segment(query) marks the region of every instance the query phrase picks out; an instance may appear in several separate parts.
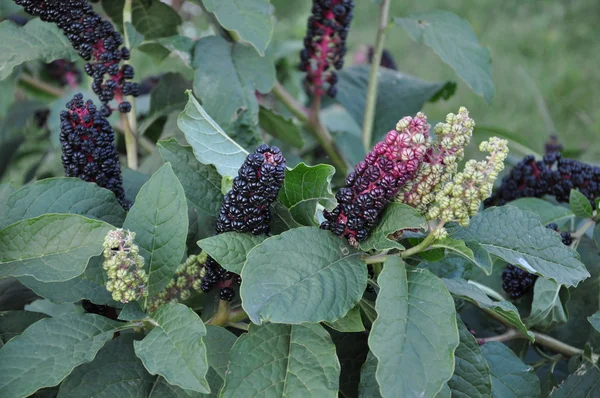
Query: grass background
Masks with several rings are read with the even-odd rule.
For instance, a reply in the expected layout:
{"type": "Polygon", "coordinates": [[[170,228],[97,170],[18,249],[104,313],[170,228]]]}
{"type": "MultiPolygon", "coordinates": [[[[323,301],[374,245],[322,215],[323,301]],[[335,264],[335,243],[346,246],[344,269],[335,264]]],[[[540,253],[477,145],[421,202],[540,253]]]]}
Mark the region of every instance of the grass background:
{"type": "MultiPolygon", "coordinates": [[[[580,150],[582,159],[600,164],[600,36],[596,28],[600,22],[600,2],[596,0],[488,0],[466,1],[440,0],[392,0],[390,16],[403,16],[415,12],[445,10],[453,12],[470,22],[481,44],[488,47],[492,52],[493,72],[496,93],[491,105],[476,95],[461,81],[450,67],[446,65],[428,48],[411,40],[402,28],[394,27],[389,32],[385,46],[394,56],[400,70],[426,80],[453,80],[458,82],[457,92],[450,100],[426,105],[424,110],[431,120],[442,120],[445,114],[456,111],[461,104],[467,107],[478,125],[505,129],[516,135],[533,150],[539,153],[543,152],[543,143],[554,130],[567,149],[580,150]]],[[[371,0],[356,0],[355,14],[349,37],[349,55],[363,44],[374,44],[379,7],[371,0]]],[[[306,20],[311,8],[312,0],[272,0],[281,23],[297,38],[303,38],[306,20]]],[[[475,142],[484,137],[476,137],[475,142]]]]}

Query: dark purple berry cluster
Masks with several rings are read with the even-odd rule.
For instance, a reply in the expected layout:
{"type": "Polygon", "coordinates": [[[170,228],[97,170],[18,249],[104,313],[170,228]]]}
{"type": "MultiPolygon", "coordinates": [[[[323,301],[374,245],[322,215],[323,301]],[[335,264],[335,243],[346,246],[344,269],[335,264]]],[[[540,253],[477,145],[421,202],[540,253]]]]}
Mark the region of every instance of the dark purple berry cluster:
{"type": "Polygon", "coordinates": [[[60,116],[61,122],[61,128],[60,139],[62,147],[62,161],[66,176],[79,178],[85,181],[93,182],[102,187],[113,191],[123,208],[129,209],[130,204],[125,198],[122,182],[121,171],[115,141],[114,131],[109,123],[100,113],[90,99],[84,103],[82,94],[76,94],[72,100],[67,103],[68,111],[62,111],[60,116]]]}
{"type": "Polygon", "coordinates": [[[486,202],[486,206],[495,205],[502,205],[519,198],[528,197],[541,197],[545,195],[554,195],[557,201],[568,203],[571,189],[578,189],[594,206],[594,200],[600,196],[600,167],[589,165],[575,160],[563,158],[557,151],[544,156],[543,160],[537,162],[533,156],[527,156],[511,170],[510,174],[503,178],[501,186],[495,192],[486,202]]]}
{"type": "Polygon", "coordinates": [[[330,230],[336,235],[346,237],[352,246],[357,246],[359,241],[366,239],[369,232],[376,224],[383,209],[395,196],[403,185],[414,176],[427,150],[426,142],[429,132],[429,127],[423,114],[419,114],[414,118],[406,117],[399,122],[395,130],[389,132],[384,140],[376,144],[373,150],[367,155],[365,159],[356,165],[354,171],[349,173],[345,182],[345,187],[341,188],[335,195],[339,205],[331,211],[324,210],[323,214],[326,219],[321,225],[322,229],[330,230]]]}
{"type": "Polygon", "coordinates": [[[130,56],[129,48],[122,47],[123,38],[110,21],[102,19],[85,0],[14,0],[16,4],[23,6],[26,12],[48,22],[55,23],[66,35],[72,45],[82,58],[89,62],[85,66],[86,73],[93,78],[92,89],[99,97],[103,104],[101,111],[102,115],[107,117],[111,114],[112,110],[108,104],[113,99],[117,101],[120,111],[126,113],[130,111],[131,107],[130,103],[124,100],[125,95],[137,96],[139,88],[137,84],[129,82],[134,76],[134,69],[129,65],[121,65],[121,60],[128,60],[130,56]]]}
{"type": "MultiPolygon", "coordinates": [[[[228,232],[248,232],[256,235],[269,233],[269,224],[271,220],[270,206],[276,199],[282,186],[285,174],[286,161],[278,148],[263,144],[247,157],[234,180],[232,188],[224,197],[216,225],[217,234],[228,232]]],[[[209,292],[215,286],[219,287],[221,300],[231,301],[235,296],[232,285],[242,283],[239,275],[227,271],[209,256],[204,266],[205,273],[201,281],[200,289],[204,292],[209,292]]]]}
{"type": "Polygon", "coordinates": [[[325,93],[334,98],[337,93],[337,74],[329,68],[333,67],[338,70],[343,67],[344,57],[347,51],[346,42],[350,25],[353,15],[354,2],[350,0],[313,0],[312,14],[308,20],[307,34],[304,40],[304,48],[300,53],[300,61],[299,70],[307,72],[304,82],[305,88],[309,94],[319,97],[325,93]]]}
{"type": "Polygon", "coordinates": [[[502,277],[503,284],[502,285],[504,291],[513,299],[517,299],[523,296],[534,284],[538,277],[537,275],[531,274],[526,271],[514,266],[514,265],[509,264],[503,272],[502,277]]]}
{"type": "Polygon", "coordinates": [[[82,80],[82,75],[80,71],[76,66],[75,63],[65,60],[59,59],[61,60],[56,60],[46,65],[45,70],[49,77],[60,84],[62,86],[68,86],[73,88],[80,84],[82,80]]]}

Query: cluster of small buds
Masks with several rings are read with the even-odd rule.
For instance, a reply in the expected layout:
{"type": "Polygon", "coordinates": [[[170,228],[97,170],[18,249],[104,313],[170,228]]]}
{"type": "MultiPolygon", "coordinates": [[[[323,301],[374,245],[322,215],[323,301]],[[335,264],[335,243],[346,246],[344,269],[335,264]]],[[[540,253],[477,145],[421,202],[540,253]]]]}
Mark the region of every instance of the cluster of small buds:
{"type": "Polygon", "coordinates": [[[336,235],[345,237],[352,245],[357,246],[359,241],[366,239],[370,230],[375,226],[381,213],[386,205],[396,196],[400,188],[414,176],[426,152],[429,133],[429,127],[426,116],[419,112],[415,117],[405,117],[398,122],[395,130],[389,131],[384,140],[376,144],[374,148],[355,168],[346,178],[345,187],[341,188],[335,195],[339,205],[331,211],[324,210],[323,214],[326,219],[321,225],[322,229],[330,230],[336,235]]]}
{"type": "Polygon", "coordinates": [[[128,95],[137,96],[139,88],[137,84],[129,82],[134,76],[134,69],[129,65],[120,65],[122,60],[128,60],[130,56],[129,48],[122,47],[123,38],[110,21],[105,20],[93,10],[86,0],[14,0],[16,4],[23,6],[26,12],[34,16],[38,16],[44,21],[54,23],[64,32],[74,48],[84,60],[89,61],[85,66],[86,73],[93,78],[92,89],[99,97],[103,104],[101,110],[102,116],[109,117],[112,111],[108,103],[115,99],[118,103],[119,110],[123,113],[130,112],[131,104],[122,97],[128,95]]]}
{"type": "Polygon", "coordinates": [[[492,136],[489,141],[485,141],[480,144],[479,151],[491,153],[484,161],[469,160],[466,164],[464,170],[458,173],[436,194],[435,201],[427,213],[429,219],[440,219],[445,222],[456,221],[465,226],[469,225],[470,217],[476,214],[480,207],[482,201],[490,196],[494,182],[504,167],[504,161],[508,154],[507,141],[492,136]]]}
{"type": "Polygon", "coordinates": [[[434,129],[437,139],[434,143],[428,143],[429,148],[414,178],[407,182],[401,190],[396,199],[415,208],[425,215],[435,199],[435,194],[443,184],[447,183],[457,171],[459,162],[464,158],[464,148],[470,143],[475,123],[469,116],[468,110],[462,106],[457,114],[447,114],[445,123],[439,123],[434,129]]]}
{"type": "Polygon", "coordinates": [[[338,70],[343,67],[344,59],[347,49],[346,44],[349,28],[353,15],[354,2],[350,0],[313,0],[312,14],[308,20],[307,32],[304,42],[304,48],[300,53],[300,61],[299,70],[307,72],[304,82],[305,89],[310,94],[319,97],[325,93],[334,98],[338,92],[336,86],[338,75],[329,68],[333,67],[338,70]]]}
{"type": "Polygon", "coordinates": [[[114,132],[109,122],[99,114],[91,99],[84,103],[82,94],[76,94],[72,100],[67,103],[68,110],[60,113],[61,125],[60,141],[62,148],[62,161],[66,176],[79,178],[85,181],[93,182],[102,187],[113,191],[122,206],[127,210],[131,205],[125,198],[119,161],[115,140],[114,132]]]}
{"type": "Polygon", "coordinates": [[[50,77],[57,82],[62,86],[68,86],[73,88],[80,84],[82,80],[82,76],[80,70],[76,67],[75,63],[65,60],[56,60],[50,63],[45,66],[45,70],[49,77],[50,77]]]}
{"type": "Polygon", "coordinates": [[[116,301],[124,303],[141,299],[143,297],[147,296],[148,292],[146,288],[148,281],[148,277],[144,269],[144,259],[139,253],[139,247],[133,243],[135,238],[135,233],[121,229],[117,229],[109,232],[105,238],[104,243],[104,254],[105,260],[102,268],[107,272],[108,280],[106,284],[106,289],[112,293],[112,298],[116,301]]]}
{"type": "Polygon", "coordinates": [[[593,206],[596,198],[600,197],[600,167],[594,166],[570,159],[564,158],[557,152],[553,152],[544,156],[541,161],[536,161],[533,156],[527,156],[511,170],[510,174],[503,178],[501,185],[490,199],[486,201],[486,206],[497,205],[503,205],[515,199],[526,197],[541,197],[545,195],[552,195],[559,202],[568,203],[571,189],[577,189],[588,199],[593,206]]]}

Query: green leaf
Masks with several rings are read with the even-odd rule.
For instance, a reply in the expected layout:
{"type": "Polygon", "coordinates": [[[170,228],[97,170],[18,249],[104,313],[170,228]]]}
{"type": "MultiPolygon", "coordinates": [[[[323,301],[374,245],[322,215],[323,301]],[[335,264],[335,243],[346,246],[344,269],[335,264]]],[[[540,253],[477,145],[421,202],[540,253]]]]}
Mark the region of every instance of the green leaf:
{"type": "Polygon", "coordinates": [[[0,184],[0,208],[5,208],[7,207],[9,198],[16,190],[12,185],[8,184],[0,184]]]}
{"type": "Polygon", "coordinates": [[[307,322],[335,321],[342,317],[359,302],[366,287],[367,267],[360,257],[360,253],[349,246],[346,240],[335,236],[329,232],[315,227],[300,227],[269,238],[250,252],[242,272],[242,283],[240,291],[244,308],[252,322],[259,324],[266,322],[297,324],[307,322]]]}
{"type": "Polygon", "coordinates": [[[8,342],[12,338],[19,335],[32,324],[46,317],[46,315],[41,313],[25,311],[18,310],[20,311],[6,311],[0,312],[0,348],[8,342]]]}
{"type": "Polygon", "coordinates": [[[229,271],[240,274],[247,258],[248,252],[261,243],[267,238],[264,236],[258,236],[250,234],[234,232],[227,232],[212,237],[206,238],[197,242],[201,248],[224,268],[229,271]]]}
{"type": "Polygon", "coordinates": [[[14,68],[26,62],[38,60],[48,63],[57,59],[61,59],[76,60],[78,56],[72,48],[67,38],[63,33],[56,25],[44,22],[36,18],[21,27],[15,24],[11,21],[6,21],[0,22],[0,35],[3,39],[0,45],[0,81],[11,75],[14,68]]]}
{"type": "Polygon", "coordinates": [[[481,351],[477,341],[461,320],[457,319],[459,333],[460,343],[455,352],[455,367],[453,377],[448,381],[448,385],[452,392],[452,396],[462,396],[471,398],[484,397],[491,397],[492,389],[492,383],[489,366],[481,351]]]}
{"type": "Polygon", "coordinates": [[[112,339],[114,333],[122,324],[94,314],[71,314],[56,318],[48,318],[40,320],[24,331],[21,335],[14,338],[5,345],[0,351],[0,390],[6,397],[25,397],[44,387],[50,387],[58,384],[76,367],[84,363],[90,362],[105,343],[112,339]]]}
{"type": "Polygon", "coordinates": [[[248,152],[229,137],[222,129],[208,114],[188,90],[189,100],[184,110],[178,117],[178,126],[185,135],[186,139],[191,146],[197,159],[202,163],[207,165],[213,164],[221,175],[235,177],[239,168],[242,164],[247,156],[248,152]]]}
{"type": "Polygon", "coordinates": [[[216,394],[205,394],[189,390],[185,390],[177,386],[169,384],[164,378],[159,376],[156,380],[148,398],[193,398],[218,397],[218,390],[216,394]]]}
{"type": "Polygon", "coordinates": [[[520,198],[510,203],[511,206],[514,206],[524,211],[528,211],[538,215],[542,224],[545,225],[552,223],[558,223],[567,219],[574,217],[573,212],[567,207],[555,205],[547,201],[537,198],[520,198]]]}
{"type": "Polygon", "coordinates": [[[481,347],[481,351],[488,362],[491,373],[492,381],[492,394],[494,398],[536,398],[540,397],[540,382],[532,367],[523,363],[508,347],[498,342],[488,342],[481,347]]]}
{"type": "Polygon", "coordinates": [[[293,119],[289,119],[271,109],[265,107],[261,105],[259,112],[259,122],[261,127],[272,136],[296,148],[302,148],[304,145],[304,141],[301,134],[300,127],[294,123],[293,119]]]}
{"type": "Polygon", "coordinates": [[[407,270],[404,262],[398,257],[392,257],[385,262],[383,270],[378,279],[380,288],[376,303],[378,316],[373,324],[369,338],[369,347],[378,360],[376,375],[383,397],[433,397],[441,390],[445,382],[451,378],[454,368],[454,352],[459,342],[454,301],[439,278],[424,269],[407,270]]]}
{"type": "Polygon", "coordinates": [[[319,224],[316,218],[316,209],[319,202],[326,202],[331,206],[335,205],[334,196],[331,190],[331,180],[335,172],[335,168],[333,166],[322,164],[314,166],[308,166],[304,163],[300,163],[291,170],[287,170],[283,185],[278,197],[282,204],[288,208],[296,221],[301,224],[315,226],[319,224]]]}
{"type": "Polygon", "coordinates": [[[0,277],[29,275],[42,282],[54,282],[65,281],[78,276],[83,273],[90,257],[100,254],[103,250],[103,241],[106,234],[111,230],[111,226],[103,222],[89,219],[79,215],[63,214],[48,214],[35,218],[21,221],[11,225],[0,231],[0,277]]]}
{"type": "Polygon", "coordinates": [[[467,259],[482,269],[486,275],[491,275],[493,263],[491,258],[487,251],[478,244],[473,242],[469,246],[463,241],[450,238],[446,238],[442,240],[437,240],[428,248],[432,249],[436,249],[440,248],[448,250],[461,256],[467,259]]]}
{"type": "Polygon", "coordinates": [[[589,201],[582,193],[575,189],[571,189],[569,199],[569,205],[571,210],[577,217],[586,218],[591,218],[593,215],[593,210],[591,205],[589,201]]]}
{"type": "Polygon", "coordinates": [[[388,239],[388,235],[404,229],[420,229],[426,226],[426,221],[413,207],[400,203],[392,202],[386,208],[378,224],[366,240],[360,243],[360,247],[362,251],[377,250],[383,250],[395,248],[404,250],[404,246],[395,241],[388,239]]]}
{"type": "Polygon", "coordinates": [[[152,90],[150,98],[150,109],[147,116],[138,128],[138,133],[142,135],[149,127],[161,117],[165,117],[176,111],[180,111],[185,105],[187,101],[187,97],[184,92],[191,87],[191,83],[181,75],[176,73],[167,73],[161,77],[157,86],[152,90]]]}
{"type": "Polygon", "coordinates": [[[445,285],[452,295],[467,301],[485,310],[493,311],[496,315],[500,317],[528,336],[533,341],[533,334],[531,334],[521,320],[520,315],[516,307],[511,303],[507,301],[492,301],[482,290],[462,279],[442,279],[445,285]]]}
{"type": "MultiPolygon", "coordinates": [[[[411,116],[420,111],[424,104],[441,93],[448,92],[452,82],[427,82],[411,76],[392,70],[383,68],[379,70],[378,91],[374,127],[374,141],[379,139],[395,127],[398,120],[405,116],[411,116]]],[[[338,92],[336,96],[336,101],[346,108],[358,124],[362,125],[363,120],[370,69],[370,65],[358,65],[345,68],[339,72],[339,80],[337,84],[338,92]]]]}
{"type": "Polygon", "coordinates": [[[570,298],[570,294],[567,288],[556,283],[556,282],[542,278],[538,278],[535,282],[533,300],[529,317],[524,320],[527,327],[542,331],[551,329],[558,325],[568,322],[568,314],[567,303],[570,298]]]}
{"type": "Polygon", "coordinates": [[[139,246],[141,255],[145,258],[149,272],[149,296],[153,296],[162,290],[172,278],[177,267],[184,256],[188,227],[188,212],[186,199],[183,188],[173,171],[170,163],[166,163],[158,170],[142,188],[137,196],[134,204],[128,214],[123,227],[136,233],[135,241],[139,246]]]}
{"type": "Polygon", "coordinates": [[[599,332],[600,332],[600,311],[599,311],[594,314],[590,316],[587,318],[590,324],[599,332]]]}
{"type": "MultiPolygon", "coordinates": [[[[16,99],[14,94],[17,88],[19,74],[15,72],[5,79],[0,81],[0,120],[6,120],[6,116],[15,102],[16,99]]],[[[6,122],[1,123],[4,128],[6,122]]]]}
{"type": "Polygon", "coordinates": [[[137,301],[126,303],[118,316],[119,320],[127,321],[131,321],[140,320],[147,318],[148,316],[142,309],[137,301]]]}
{"type": "Polygon", "coordinates": [[[114,193],[95,184],[83,181],[77,178],[51,178],[35,182],[16,191],[9,198],[4,213],[0,218],[0,229],[21,220],[37,217],[47,213],[70,214],[79,214],[86,217],[103,221],[116,226],[121,226],[125,218],[125,212],[116,199],[114,193]]]}
{"type": "Polygon", "coordinates": [[[221,26],[228,30],[236,32],[241,40],[250,43],[263,57],[271,38],[274,29],[274,19],[272,9],[269,0],[201,0],[207,11],[214,13],[221,26]]]}
{"type": "Polygon", "coordinates": [[[369,351],[366,361],[362,367],[361,372],[359,387],[359,398],[378,398],[382,396],[376,377],[376,373],[378,365],[378,361],[376,356],[374,355],[372,351],[369,351]]]}
{"type": "Polygon", "coordinates": [[[275,70],[273,62],[267,58],[261,58],[251,47],[238,43],[231,43],[219,36],[209,36],[200,40],[195,47],[192,65],[195,71],[194,80],[194,95],[199,98],[206,110],[229,136],[246,148],[254,147],[261,141],[258,133],[259,109],[256,92],[266,93],[270,91],[275,82],[275,70]]]}
{"type": "Polygon", "coordinates": [[[417,13],[401,18],[393,18],[396,24],[404,28],[412,39],[428,46],[465,81],[472,90],[490,103],[494,95],[495,90],[492,76],[491,55],[489,49],[481,46],[471,26],[467,21],[452,13],[445,11],[434,11],[423,13],[417,13]]]}
{"type": "Polygon", "coordinates": [[[593,231],[593,238],[594,242],[596,245],[596,247],[600,249],[600,224],[596,224],[593,231]]]}
{"type": "Polygon", "coordinates": [[[215,218],[215,222],[220,209],[223,196],[221,192],[221,177],[213,166],[206,165],[199,162],[194,156],[192,148],[188,146],[182,146],[177,143],[175,139],[169,139],[171,140],[158,142],[158,150],[162,158],[165,162],[169,162],[173,165],[173,169],[184,189],[186,198],[193,204],[195,208],[205,214],[215,218]]]}
{"type": "Polygon", "coordinates": [[[333,322],[324,322],[327,326],[331,328],[340,332],[348,333],[355,332],[361,332],[365,330],[362,320],[360,306],[356,305],[343,317],[333,322]]]}
{"type": "Polygon", "coordinates": [[[467,242],[477,242],[492,255],[498,257],[527,271],[567,286],[575,286],[581,281],[590,276],[584,265],[580,262],[576,251],[562,244],[560,235],[542,225],[537,215],[529,212],[520,210],[512,206],[491,207],[473,217],[467,228],[456,228],[452,234],[453,238],[463,239],[467,242]]]}
{"type": "Polygon", "coordinates": [[[262,326],[250,325],[249,333],[241,335],[232,348],[229,367],[221,397],[225,398],[245,396],[271,396],[275,397],[292,396],[299,396],[337,397],[339,385],[340,365],[336,355],[335,347],[329,335],[320,325],[312,324],[290,325],[269,324],[262,326]]]}
{"type": "Polygon", "coordinates": [[[293,218],[290,211],[282,204],[278,201],[276,201],[271,205],[272,211],[271,234],[276,235],[280,234],[285,231],[302,226],[296,222],[293,218]]]}
{"type": "MultiPolygon", "coordinates": [[[[178,27],[182,22],[181,17],[169,5],[165,4],[158,0],[132,1],[132,19],[133,25],[138,32],[144,36],[146,40],[176,35],[178,32],[178,27]]],[[[123,24],[123,10],[124,2],[120,0],[103,0],[102,5],[106,13],[120,29],[123,24]]]]}
{"type": "Polygon", "coordinates": [[[129,40],[130,45],[129,43],[130,50],[135,48],[139,46],[145,39],[144,35],[137,31],[133,24],[129,22],[125,22],[125,28],[126,34],[129,40]]]}
{"type": "Polygon", "coordinates": [[[25,305],[24,309],[27,311],[41,313],[53,317],[58,317],[74,313],[83,313],[84,309],[80,305],[76,305],[72,303],[67,303],[57,304],[45,299],[38,299],[29,304],[25,305]]]}
{"type": "Polygon", "coordinates": [[[206,329],[200,317],[189,308],[182,304],[175,304],[171,303],[162,306],[151,316],[156,325],[154,329],[141,341],[134,342],[135,352],[150,373],[162,376],[170,383],[185,389],[207,393],[211,392],[206,377],[208,369],[206,349],[202,339],[206,334],[206,329]]]}
{"type": "Polygon", "coordinates": [[[98,353],[93,361],[82,365],[75,369],[61,384],[58,397],[63,398],[100,397],[147,397],[153,385],[154,377],[147,372],[142,363],[135,355],[133,347],[133,342],[136,336],[132,334],[125,334],[107,343],[98,353]]]}
{"type": "Polygon", "coordinates": [[[581,397],[590,398],[600,396],[600,369],[596,366],[588,363],[584,363],[561,384],[558,389],[553,391],[550,396],[552,398],[581,397]]]}

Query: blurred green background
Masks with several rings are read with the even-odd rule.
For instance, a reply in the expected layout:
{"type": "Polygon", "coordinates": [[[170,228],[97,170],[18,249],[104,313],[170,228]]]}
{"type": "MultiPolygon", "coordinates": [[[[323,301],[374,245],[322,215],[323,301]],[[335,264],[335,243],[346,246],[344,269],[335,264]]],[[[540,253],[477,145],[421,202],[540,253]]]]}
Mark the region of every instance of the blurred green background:
{"type": "MultiPolygon", "coordinates": [[[[600,55],[600,0],[483,0],[471,1],[432,0],[392,0],[390,16],[404,16],[414,12],[432,11],[437,9],[451,11],[470,22],[481,44],[492,51],[493,75],[496,91],[493,101],[489,105],[460,80],[451,68],[443,63],[430,49],[411,40],[402,28],[394,27],[389,32],[385,46],[393,55],[401,71],[426,80],[455,80],[458,84],[457,92],[450,100],[427,104],[424,110],[431,120],[442,120],[445,114],[456,111],[461,104],[467,107],[478,125],[505,129],[516,135],[533,150],[541,154],[548,134],[556,133],[567,149],[583,151],[580,158],[597,164],[600,157],[600,55]]],[[[373,45],[379,9],[373,0],[356,0],[355,14],[349,37],[349,63],[353,52],[362,44],[373,45]]],[[[305,32],[306,19],[310,12],[312,0],[271,0],[276,8],[280,24],[296,38],[301,39],[305,32]]]]}

